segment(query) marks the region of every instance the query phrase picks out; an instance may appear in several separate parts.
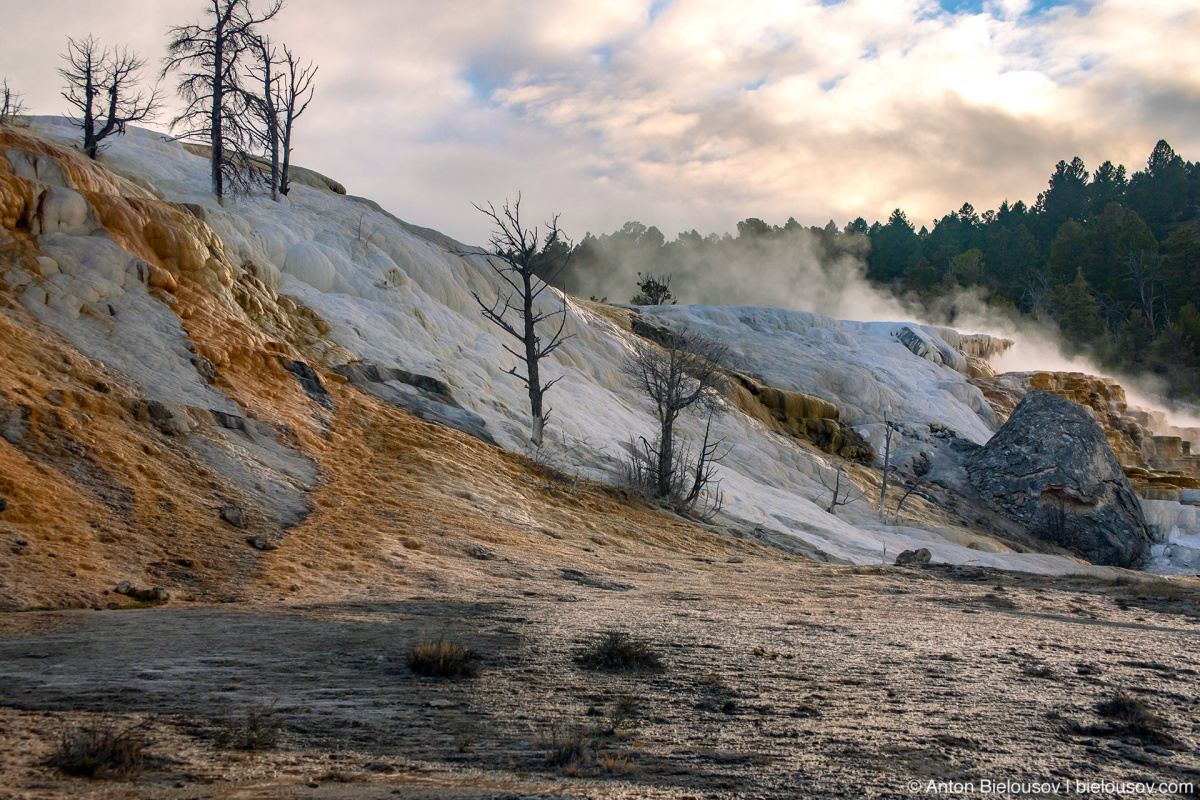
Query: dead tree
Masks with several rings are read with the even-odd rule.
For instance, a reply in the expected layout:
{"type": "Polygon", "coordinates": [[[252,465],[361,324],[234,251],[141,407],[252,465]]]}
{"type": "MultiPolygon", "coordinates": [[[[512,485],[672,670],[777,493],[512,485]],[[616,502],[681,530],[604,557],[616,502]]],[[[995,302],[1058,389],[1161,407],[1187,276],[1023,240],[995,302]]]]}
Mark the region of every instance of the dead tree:
{"type": "Polygon", "coordinates": [[[262,94],[253,98],[257,114],[262,127],[259,136],[270,163],[269,182],[270,193],[273,200],[278,200],[280,168],[280,151],[279,110],[277,101],[280,91],[279,83],[280,77],[275,69],[277,62],[277,54],[267,36],[254,37],[253,48],[256,62],[250,71],[250,76],[262,83],[262,94]]]}
{"type": "Polygon", "coordinates": [[[182,128],[179,138],[207,142],[211,148],[211,184],[213,192],[222,203],[227,193],[243,194],[248,192],[253,180],[252,159],[249,150],[254,138],[251,95],[243,88],[242,60],[254,47],[256,26],[274,17],[283,8],[283,0],[274,0],[262,14],[257,16],[250,10],[249,0],[205,0],[208,23],[171,27],[168,55],[163,68],[163,76],[175,73],[179,75],[178,92],[186,106],[172,122],[172,130],[182,128]]]}
{"type": "Polygon", "coordinates": [[[1118,256],[1125,269],[1125,279],[1132,284],[1136,295],[1135,307],[1139,309],[1147,322],[1152,337],[1156,335],[1160,327],[1160,322],[1169,323],[1169,319],[1163,319],[1167,312],[1166,298],[1163,291],[1163,284],[1160,255],[1141,248],[1135,252],[1131,250],[1118,256]]]}
{"type": "Polygon", "coordinates": [[[712,424],[716,406],[713,404],[706,422],[705,432],[694,464],[689,464],[690,459],[685,457],[684,465],[690,467],[690,476],[691,486],[677,509],[684,513],[691,513],[695,511],[704,493],[708,492],[714,496],[701,516],[708,519],[721,510],[722,500],[718,479],[715,474],[715,466],[729,453],[729,449],[722,451],[723,441],[712,436],[712,424]]]}
{"type": "MultiPolygon", "coordinates": [[[[640,339],[634,341],[632,352],[623,369],[632,385],[653,401],[660,429],[654,443],[642,442],[653,462],[654,497],[661,500],[670,500],[679,493],[677,457],[675,439],[675,424],[684,412],[694,407],[707,408],[711,411],[727,381],[726,372],[720,364],[727,359],[728,349],[726,345],[707,337],[670,334],[665,339],[662,346],[640,339]]],[[[701,462],[707,457],[702,451],[701,462]]]]}
{"type": "Polygon", "coordinates": [[[22,114],[24,110],[24,105],[22,101],[23,94],[15,92],[8,84],[7,77],[0,82],[0,124],[12,124],[16,116],[22,114]]]}
{"type": "Polygon", "coordinates": [[[832,487],[824,474],[820,474],[819,479],[822,484],[832,495],[829,505],[825,509],[827,513],[836,515],[836,509],[861,499],[864,495],[864,491],[851,480],[846,470],[846,463],[843,461],[838,463],[832,487]],[[857,494],[853,493],[856,488],[858,490],[857,494]]]}
{"type": "Polygon", "coordinates": [[[886,496],[888,484],[890,468],[891,443],[893,431],[897,429],[897,425],[889,420],[890,407],[885,411],[884,422],[886,431],[885,436],[884,463],[883,474],[879,512],[882,517],[884,513],[886,496]]]}
{"type": "Polygon", "coordinates": [[[567,309],[565,293],[562,298],[562,307],[551,312],[537,309],[537,300],[551,285],[537,276],[545,252],[563,239],[556,214],[548,224],[543,247],[537,228],[525,229],[520,218],[521,194],[514,203],[506,202],[499,212],[490,202],[486,208],[475,205],[494,224],[490,242],[492,251],[486,262],[504,284],[498,288],[494,302],[487,304],[476,292],[472,293],[486,318],[519,343],[520,351],[503,344],[504,349],[519,360],[519,364],[506,371],[526,385],[531,408],[532,423],[531,442],[540,447],[550,409],[544,409],[544,395],[560,378],[544,381],[541,374],[541,362],[574,334],[566,334],[567,309]],[[539,332],[542,326],[554,332],[544,340],[539,332]],[[556,328],[553,320],[559,318],[556,328]],[[524,375],[518,370],[524,366],[524,375]]]}
{"type": "Polygon", "coordinates": [[[104,48],[91,35],[79,40],[69,37],[67,52],[59,55],[68,65],[58,70],[68,87],[61,95],[81,113],[77,123],[83,134],[83,152],[93,159],[97,159],[100,143],[113,134],[124,134],[127,124],[152,119],[161,107],[162,99],[157,86],[150,91],[136,90],[140,72],[147,62],[136,53],[123,46],[113,49],[104,48]]]}
{"type": "Polygon", "coordinates": [[[900,500],[895,511],[895,518],[898,522],[903,505],[908,497],[916,491],[924,482],[931,470],[932,466],[931,462],[927,456],[923,455],[913,463],[913,480],[900,500]]]}
{"type": "Polygon", "coordinates": [[[285,44],[283,55],[281,81],[278,87],[279,92],[274,101],[274,105],[279,113],[281,122],[281,141],[282,162],[279,180],[279,193],[286,196],[290,189],[289,171],[292,148],[294,124],[307,108],[314,94],[313,80],[318,69],[311,61],[305,66],[301,67],[298,59],[285,44]]]}

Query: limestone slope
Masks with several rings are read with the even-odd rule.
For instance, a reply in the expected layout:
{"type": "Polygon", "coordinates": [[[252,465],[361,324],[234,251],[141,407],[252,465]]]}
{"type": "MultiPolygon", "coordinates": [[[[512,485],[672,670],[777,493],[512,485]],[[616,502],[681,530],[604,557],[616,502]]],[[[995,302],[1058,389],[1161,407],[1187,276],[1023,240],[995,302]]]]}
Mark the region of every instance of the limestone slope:
{"type": "MultiPolygon", "coordinates": [[[[529,426],[523,387],[506,372],[512,361],[471,295],[493,296],[497,280],[473,249],[396,219],[374,203],[333,191],[327,180],[297,186],[286,203],[255,195],[219,206],[206,190],[206,160],[158,134],[132,128],[93,164],[68,147],[71,129],[45,117],[28,129],[0,128],[0,235],[5,364],[0,374],[3,476],[4,598],[11,604],[53,602],[37,588],[53,574],[90,597],[121,578],[216,596],[271,576],[275,589],[292,585],[280,563],[305,573],[298,592],[320,580],[356,584],[430,551],[412,520],[429,513],[432,527],[459,535],[492,519],[539,542],[562,535],[655,542],[664,535],[681,548],[709,541],[700,529],[615,499],[599,489],[561,497],[520,457],[529,426]],[[247,527],[236,527],[220,515],[227,506],[243,509],[247,527]],[[69,570],[59,560],[69,545],[81,554],[69,570]],[[397,405],[461,432],[428,426],[397,405]],[[320,558],[294,559],[306,540],[320,558]],[[421,515],[397,510],[417,497],[421,515]],[[247,547],[255,536],[278,551],[247,547]],[[345,552],[345,570],[327,570],[345,552]],[[371,496],[386,508],[372,517],[371,496]]],[[[922,326],[849,323],[778,309],[644,309],[655,325],[713,331],[734,345],[741,363],[730,365],[774,391],[804,393],[878,447],[885,412],[916,430],[951,430],[978,443],[988,439],[998,419],[968,377],[1000,342],[922,326]]],[[[837,461],[785,432],[793,422],[743,413],[732,400],[715,425],[731,452],[720,468],[726,511],[718,522],[725,532],[770,537],[785,549],[823,559],[868,563],[913,547],[930,547],[938,560],[1067,573],[1082,569],[1077,561],[1034,552],[971,528],[971,523],[914,498],[903,523],[876,514],[878,471],[854,468],[864,498],[832,515],[824,504],[837,461]]],[[[566,304],[573,338],[546,367],[550,377],[563,377],[551,393],[553,444],[541,456],[569,474],[612,482],[629,440],[654,431],[649,402],[628,388],[620,372],[634,333],[621,323],[621,311],[546,293],[546,304],[566,304]]],[[[685,418],[683,437],[698,438],[701,422],[685,418]]]]}

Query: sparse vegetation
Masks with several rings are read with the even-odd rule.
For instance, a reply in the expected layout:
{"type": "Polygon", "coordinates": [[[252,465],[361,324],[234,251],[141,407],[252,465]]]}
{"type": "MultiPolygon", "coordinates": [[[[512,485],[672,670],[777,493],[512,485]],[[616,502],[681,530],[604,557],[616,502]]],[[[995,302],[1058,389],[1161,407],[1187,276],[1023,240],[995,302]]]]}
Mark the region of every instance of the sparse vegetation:
{"type": "Polygon", "coordinates": [[[577,657],[577,662],[587,668],[621,671],[648,670],[658,671],[663,668],[662,662],[650,643],[633,637],[626,633],[617,631],[609,631],[577,657]]]}
{"type": "Polygon", "coordinates": [[[1026,664],[1022,669],[1022,674],[1029,677],[1052,680],[1057,678],[1056,672],[1050,667],[1046,665],[1032,664],[1026,664]]]}
{"type": "Polygon", "coordinates": [[[1167,722],[1161,715],[1154,711],[1141,699],[1130,694],[1123,690],[1117,690],[1111,698],[1097,705],[1097,712],[1102,716],[1110,719],[1118,726],[1120,731],[1143,739],[1168,746],[1175,744],[1175,739],[1166,732],[1167,722]]]}
{"type": "Polygon", "coordinates": [[[632,719],[638,713],[639,702],[637,698],[632,696],[624,696],[619,699],[614,708],[611,717],[611,727],[613,732],[632,719]]]}
{"type": "Polygon", "coordinates": [[[727,454],[722,441],[713,430],[713,421],[721,406],[720,399],[728,384],[727,374],[721,364],[728,360],[729,352],[725,344],[702,336],[665,333],[655,342],[639,339],[634,341],[632,351],[624,366],[626,378],[633,387],[652,401],[660,427],[653,441],[642,437],[629,444],[629,456],[622,466],[621,484],[645,497],[666,503],[680,513],[695,514],[703,519],[710,519],[721,510],[722,500],[714,467],[727,454]],[[705,434],[696,452],[676,441],[676,423],[682,414],[690,410],[706,416],[705,434]]]}
{"type": "Polygon", "coordinates": [[[840,460],[837,465],[833,478],[828,478],[824,472],[818,472],[818,477],[823,486],[830,492],[831,496],[830,502],[826,508],[826,513],[835,514],[838,507],[845,506],[863,498],[865,494],[864,490],[852,481],[846,468],[848,463],[844,460],[840,460]]]}
{"type": "Polygon", "coordinates": [[[67,774],[92,778],[133,778],[141,773],[150,741],[149,730],[150,720],[124,726],[112,718],[99,718],[86,725],[63,728],[47,761],[48,765],[67,774]]]}
{"type": "Polygon", "coordinates": [[[422,640],[406,653],[406,660],[409,667],[414,673],[426,677],[455,678],[460,677],[474,677],[478,672],[478,655],[473,650],[456,643],[440,640],[422,640]]]}
{"type": "Polygon", "coordinates": [[[522,198],[519,194],[515,202],[506,202],[498,211],[490,202],[487,207],[474,206],[492,222],[491,251],[486,262],[501,283],[490,305],[476,292],[472,293],[484,317],[517,342],[518,350],[503,344],[506,352],[518,359],[524,373],[516,366],[506,371],[526,387],[530,403],[532,426],[530,440],[536,447],[542,444],[544,426],[551,412],[544,408],[544,394],[562,378],[545,379],[540,372],[541,363],[574,334],[566,332],[568,309],[565,293],[559,310],[538,309],[536,302],[568,261],[571,245],[562,232],[556,214],[547,224],[544,239],[537,228],[526,228],[520,218],[522,198]]]}
{"type": "Polygon", "coordinates": [[[273,703],[269,705],[254,705],[229,715],[221,724],[213,734],[213,741],[216,747],[250,751],[270,749],[277,744],[283,726],[273,703]]]}
{"type": "Polygon", "coordinates": [[[637,295],[633,297],[631,302],[636,305],[650,306],[659,305],[673,305],[677,302],[670,290],[671,274],[660,276],[652,274],[644,275],[639,271],[637,284],[639,291],[637,295]]]}
{"type": "Polygon", "coordinates": [[[81,114],[72,122],[82,130],[82,149],[88,157],[96,160],[101,142],[113,134],[123,134],[127,124],[154,118],[163,101],[157,88],[148,93],[137,91],[138,74],[147,61],[126,47],[103,48],[92,35],[80,39],[68,37],[67,53],[60,54],[68,65],[58,71],[67,84],[62,96],[81,114]]]}
{"type": "Polygon", "coordinates": [[[574,727],[564,732],[560,732],[557,726],[552,726],[548,735],[544,741],[546,764],[555,767],[575,767],[586,763],[596,746],[592,733],[587,729],[580,727],[574,727]]]}
{"type": "Polygon", "coordinates": [[[606,755],[598,759],[598,766],[603,772],[611,774],[624,774],[632,771],[633,765],[627,757],[616,755],[606,755]]]}
{"type": "Polygon", "coordinates": [[[13,90],[5,77],[0,83],[0,124],[12,124],[17,116],[24,112],[24,106],[22,99],[24,95],[13,90]]]}

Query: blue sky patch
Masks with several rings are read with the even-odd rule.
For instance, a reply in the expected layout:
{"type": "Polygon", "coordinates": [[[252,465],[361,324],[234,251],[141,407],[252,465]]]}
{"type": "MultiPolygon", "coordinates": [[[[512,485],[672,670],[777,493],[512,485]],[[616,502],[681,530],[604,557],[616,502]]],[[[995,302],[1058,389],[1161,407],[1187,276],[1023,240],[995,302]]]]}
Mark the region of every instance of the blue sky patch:
{"type": "Polygon", "coordinates": [[[826,93],[836,88],[841,83],[845,76],[844,75],[840,75],[828,80],[822,81],[819,85],[822,92],[826,93]]]}
{"type": "MultiPolygon", "coordinates": [[[[981,14],[992,4],[981,0],[939,0],[941,8],[946,12],[953,14],[981,14]]],[[[1053,8],[1068,5],[1083,5],[1072,0],[1033,0],[1025,14],[1030,15],[1036,15],[1053,8]]]]}
{"type": "Polygon", "coordinates": [[[496,78],[495,74],[479,61],[473,60],[468,65],[462,76],[465,81],[471,86],[474,97],[482,101],[490,101],[494,92],[503,84],[496,78]]]}

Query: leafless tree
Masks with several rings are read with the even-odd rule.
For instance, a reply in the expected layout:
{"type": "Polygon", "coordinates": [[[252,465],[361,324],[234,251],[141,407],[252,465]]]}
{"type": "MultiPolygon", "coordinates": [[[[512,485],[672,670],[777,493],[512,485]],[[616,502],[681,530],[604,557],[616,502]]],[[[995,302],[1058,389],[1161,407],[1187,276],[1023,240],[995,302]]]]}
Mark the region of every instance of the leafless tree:
{"type": "Polygon", "coordinates": [[[864,495],[864,491],[851,480],[846,470],[846,461],[840,461],[832,479],[833,485],[830,485],[830,480],[823,472],[819,476],[819,480],[832,495],[829,504],[825,509],[827,513],[836,514],[836,509],[861,499],[864,495]]]}
{"type": "Polygon", "coordinates": [[[274,105],[281,117],[281,142],[282,162],[279,183],[279,192],[286,196],[290,189],[289,171],[292,148],[294,124],[307,108],[312,99],[314,92],[313,81],[318,68],[311,62],[302,67],[298,59],[287,46],[284,46],[281,79],[274,105]]]}
{"type": "Polygon", "coordinates": [[[1030,315],[1036,320],[1041,320],[1046,313],[1053,293],[1053,288],[1049,279],[1045,274],[1039,272],[1022,279],[1018,284],[1021,289],[1020,302],[1029,309],[1030,315]]]}
{"type": "Polygon", "coordinates": [[[924,482],[931,470],[932,466],[931,462],[927,456],[924,454],[913,463],[913,479],[898,504],[895,513],[895,518],[898,522],[903,505],[908,497],[916,491],[924,482]]]}
{"type": "Polygon", "coordinates": [[[669,487],[665,494],[660,495],[659,472],[661,453],[661,435],[652,442],[642,437],[628,443],[628,457],[621,465],[620,484],[648,500],[657,499],[664,501],[680,513],[692,515],[704,520],[712,519],[722,509],[723,499],[714,467],[729,453],[722,441],[713,435],[712,424],[717,408],[713,407],[709,411],[703,440],[695,454],[687,443],[673,448],[673,461],[671,465],[669,487]]]}
{"type": "Polygon", "coordinates": [[[280,168],[280,154],[279,109],[276,102],[280,92],[279,82],[281,77],[275,69],[278,64],[277,54],[268,36],[256,36],[253,40],[252,50],[256,61],[249,71],[250,77],[260,82],[262,94],[254,96],[254,106],[262,128],[258,133],[270,163],[269,186],[272,200],[278,199],[280,168]]]}
{"type": "Polygon", "coordinates": [[[544,381],[541,374],[541,361],[574,335],[566,333],[566,295],[562,296],[562,308],[552,311],[538,310],[537,299],[550,288],[549,282],[538,277],[544,251],[564,240],[556,214],[547,225],[543,245],[537,228],[525,228],[520,217],[521,194],[514,203],[506,202],[499,211],[490,202],[486,208],[475,205],[493,223],[488,264],[502,282],[492,303],[487,303],[476,293],[472,293],[486,318],[519,343],[520,351],[503,344],[504,349],[518,359],[519,363],[507,372],[522,381],[527,389],[531,407],[532,423],[531,442],[540,447],[550,410],[544,408],[544,395],[560,378],[544,381]],[[542,327],[554,332],[544,339],[539,332],[542,327]]]}
{"type": "Polygon", "coordinates": [[[152,119],[161,107],[162,98],[156,86],[148,92],[137,89],[140,71],[145,65],[145,60],[126,47],[102,48],[92,35],[80,39],[68,38],[67,52],[59,55],[67,62],[67,66],[58,70],[68,87],[61,95],[81,113],[77,123],[83,134],[83,152],[93,159],[97,157],[100,143],[112,134],[123,134],[127,124],[152,119]]]}
{"type": "Polygon", "coordinates": [[[1161,256],[1144,249],[1140,249],[1136,252],[1130,251],[1120,255],[1121,262],[1125,268],[1125,278],[1132,284],[1137,298],[1135,307],[1140,309],[1149,326],[1151,335],[1156,335],[1162,323],[1166,323],[1167,305],[1161,268],[1161,256]]]}
{"type": "Polygon", "coordinates": [[[20,115],[24,110],[22,99],[24,95],[11,89],[6,78],[0,81],[0,124],[12,124],[16,116],[20,115]]]}
{"type": "Polygon", "coordinates": [[[884,513],[886,496],[888,485],[890,468],[891,444],[893,432],[898,429],[897,425],[889,419],[890,408],[885,410],[884,420],[885,432],[884,464],[879,512],[882,517],[884,513]]]}
{"type": "MultiPolygon", "coordinates": [[[[677,496],[680,488],[676,477],[678,470],[675,436],[675,423],[684,412],[695,407],[712,410],[727,382],[727,374],[721,364],[728,357],[728,347],[721,342],[706,337],[669,334],[661,346],[642,339],[634,340],[631,356],[626,360],[624,371],[631,384],[654,402],[659,428],[655,443],[643,442],[643,448],[653,457],[655,498],[666,500],[677,496]]],[[[713,460],[702,450],[699,461],[713,460]]],[[[704,449],[709,446],[707,429],[704,449]]]]}
{"type": "Polygon", "coordinates": [[[182,128],[179,138],[206,141],[211,147],[211,189],[222,203],[227,191],[237,194],[248,192],[253,179],[252,162],[249,149],[254,139],[252,96],[243,87],[242,61],[245,55],[253,50],[256,26],[274,17],[283,8],[283,0],[272,0],[264,12],[256,16],[249,7],[250,0],[206,0],[207,23],[172,27],[169,32],[168,56],[163,67],[163,75],[178,73],[178,91],[186,106],[172,122],[172,130],[182,128]]]}

